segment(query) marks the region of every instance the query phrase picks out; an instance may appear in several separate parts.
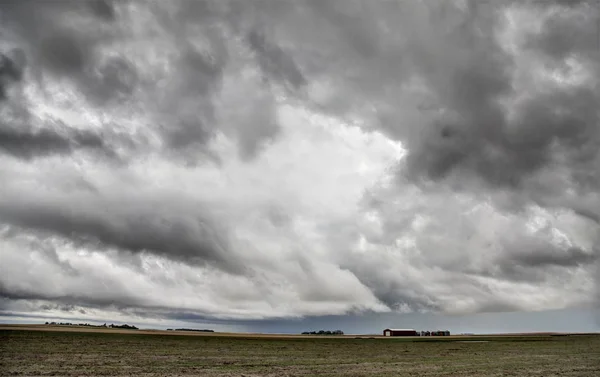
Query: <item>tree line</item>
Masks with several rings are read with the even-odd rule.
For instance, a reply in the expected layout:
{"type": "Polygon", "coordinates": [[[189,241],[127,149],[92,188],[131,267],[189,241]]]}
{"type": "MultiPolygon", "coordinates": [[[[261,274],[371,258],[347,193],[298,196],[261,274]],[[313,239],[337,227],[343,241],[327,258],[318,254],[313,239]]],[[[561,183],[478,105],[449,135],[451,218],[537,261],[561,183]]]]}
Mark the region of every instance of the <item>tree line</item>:
{"type": "Polygon", "coordinates": [[[182,328],[179,328],[175,329],[167,329],[167,331],[185,331],[202,332],[214,332],[214,330],[208,329],[196,329],[182,328]]]}
{"type": "Polygon", "coordinates": [[[332,331],[328,330],[321,330],[317,331],[308,331],[302,332],[302,335],[342,335],[344,334],[342,330],[336,330],[332,331]]]}
{"type": "Polygon", "coordinates": [[[69,322],[45,322],[45,325],[51,325],[72,326],[82,326],[86,327],[105,328],[113,328],[128,329],[132,329],[137,330],[138,328],[136,326],[127,324],[119,325],[112,324],[108,325],[106,323],[102,325],[95,325],[87,323],[82,323],[76,324],[69,322]]]}

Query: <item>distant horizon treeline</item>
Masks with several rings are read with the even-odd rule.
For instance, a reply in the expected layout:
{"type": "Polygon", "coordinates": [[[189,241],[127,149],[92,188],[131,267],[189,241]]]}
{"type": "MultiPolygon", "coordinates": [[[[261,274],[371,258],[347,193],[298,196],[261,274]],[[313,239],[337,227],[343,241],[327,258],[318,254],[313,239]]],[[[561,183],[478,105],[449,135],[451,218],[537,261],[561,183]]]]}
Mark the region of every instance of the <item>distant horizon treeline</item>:
{"type": "Polygon", "coordinates": [[[343,331],[341,330],[333,330],[335,331],[327,330],[321,330],[317,331],[308,331],[302,332],[302,335],[344,335],[343,331]]]}
{"type": "Polygon", "coordinates": [[[214,332],[214,330],[210,329],[199,329],[181,328],[178,328],[174,329],[167,329],[167,331],[186,331],[203,332],[214,332]]]}
{"type": "Polygon", "coordinates": [[[95,325],[87,323],[77,323],[79,324],[68,322],[45,322],[45,325],[52,325],[73,326],[94,327],[99,328],[97,327],[104,328],[114,328],[129,329],[133,329],[137,330],[138,328],[136,326],[127,324],[119,325],[112,324],[108,325],[106,323],[102,325],[95,325]]]}
{"type": "Polygon", "coordinates": [[[417,331],[418,335],[421,336],[450,336],[450,331],[446,330],[437,330],[435,331],[417,331]]]}

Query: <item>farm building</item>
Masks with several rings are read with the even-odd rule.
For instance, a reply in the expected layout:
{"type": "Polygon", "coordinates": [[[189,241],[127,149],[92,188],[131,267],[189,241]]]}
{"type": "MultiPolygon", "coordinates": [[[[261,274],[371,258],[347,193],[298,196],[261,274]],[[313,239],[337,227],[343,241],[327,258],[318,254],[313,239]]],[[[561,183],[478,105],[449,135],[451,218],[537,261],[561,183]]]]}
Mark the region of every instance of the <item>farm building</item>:
{"type": "Polygon", "coordinates": [[[384,336],[417,336],[419,335],[416,330],[410,329],[386,329],[382,332],[384,336]]]}

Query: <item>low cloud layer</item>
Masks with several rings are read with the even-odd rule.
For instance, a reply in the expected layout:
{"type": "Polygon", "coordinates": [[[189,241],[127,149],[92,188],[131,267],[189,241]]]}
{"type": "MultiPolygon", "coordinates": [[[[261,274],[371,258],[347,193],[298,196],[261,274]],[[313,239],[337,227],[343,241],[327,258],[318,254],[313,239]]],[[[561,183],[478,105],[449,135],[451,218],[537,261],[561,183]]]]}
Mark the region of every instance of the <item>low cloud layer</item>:
{"type": "Polygon", "coordinates": [[[112,316],[246,320],[393,311],[459,313],[546,310],[592,305],[600,299],[600,85],[600,9],[595,1],[447,1],[437,4],[419,1],[103,1],[17,1],[0,4],[0,238],[0,310],[5,313],[46,315],[67,312],[90,319],[112,316]]]}

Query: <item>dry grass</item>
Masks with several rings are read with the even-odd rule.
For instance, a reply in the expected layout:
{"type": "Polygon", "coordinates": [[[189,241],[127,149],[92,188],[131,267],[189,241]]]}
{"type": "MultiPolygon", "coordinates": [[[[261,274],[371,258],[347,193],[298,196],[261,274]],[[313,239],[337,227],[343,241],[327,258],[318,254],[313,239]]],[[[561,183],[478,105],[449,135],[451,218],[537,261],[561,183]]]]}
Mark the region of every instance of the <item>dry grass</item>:
{"type": "MultiPolygon", "coordinates": [[[[567,336],[555,336],[551,335],[453,338],[432,338],[356,339],[352,337],[317,337],[214,334],[194,333],[176,334],[169,332],[114,330],[100,330],[71,328],[66,331],[30,331],[31,327],[11,327],[11,330],[0,330],[0,375],[44,375],[87,376],[98,375],[123,376],[127,375],[170,376],[200,375],[207,376],[337,376],[600,376],[600,336],[589,335],[567,336]],[[464,340],[487,341],[469,343],[464,340]]],[[[66,330],[41,326],[37,330],[66,330]]]]}

